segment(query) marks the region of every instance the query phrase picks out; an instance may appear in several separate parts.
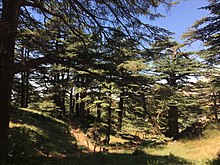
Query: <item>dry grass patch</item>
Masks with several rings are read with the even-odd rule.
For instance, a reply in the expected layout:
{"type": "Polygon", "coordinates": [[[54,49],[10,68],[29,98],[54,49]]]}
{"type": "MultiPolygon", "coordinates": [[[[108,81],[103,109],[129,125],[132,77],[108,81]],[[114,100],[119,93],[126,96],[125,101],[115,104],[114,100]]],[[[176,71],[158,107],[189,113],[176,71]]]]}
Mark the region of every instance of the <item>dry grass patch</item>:
{"type": "Polygon", "coordinates": [[[207,132],[210,134],[208,136],[200,139],[192,140],[186,140],[169,142],[168,145],[167,145],[162,148],[153,149],[155,148],[149,148],[145,149],[145,152],[155,155],[168,155],[172,154],[179,157],[195,162],[204,162],[211,159],[215,158],[220,150],[220,131],[216,130],[215,130],[207,132]]]}

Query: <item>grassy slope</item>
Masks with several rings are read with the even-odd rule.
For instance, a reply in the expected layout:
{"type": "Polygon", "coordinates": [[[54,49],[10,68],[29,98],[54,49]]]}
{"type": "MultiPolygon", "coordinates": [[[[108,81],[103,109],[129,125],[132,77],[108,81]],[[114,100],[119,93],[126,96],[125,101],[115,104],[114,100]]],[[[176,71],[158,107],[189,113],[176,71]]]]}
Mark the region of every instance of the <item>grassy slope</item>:
{"type": "MultiPolygon", "coordinates": [[[[27,139],[31,141],[34,145],[30,146],[35,148],[39,156],[40,155],[45,155],[49,151],[51,155],[61,155],[65,156],[65,154],[70,152],[74,152],[75,143],[76,143],[75,139],[69,132],[68,126],[61,120],[58,119],[52,116],[45,112],[41,112],[33,110],[27,109],[14,109],[12,113],[12,118],[10,123],[10,127],[11,141],[15,141],[17,143],[22,143],[22,140],[26,140],[27,139]],[[19,138],[21,139],[19,142],[19,138]]],[[[21,145],[23,144],[19,144],[17,145],[21,145]]]]}
{"type": "Polygon", "coordinates": [[[33,110],[27,109],[18,109],[13,111],[12,120],[10,124],[11,129],[10,132],[14,139],[21,137],[21,136],[17,136],[18,133],[22,134],[22,139],[25,136],[35,142],[38,152],[38,156],[34,156],[31,160],[29,164],[65,164],[96,165],[100,164],[111,165],[120,165],[127,164],[125,165],[160,164],[190,164],[190,162],[194,162],[196,164],[203,164],[206,160],[214,157],[218,151],[220,144],[220,133],[217,131],[213,132],[209,132],[207,138],[198,140],[192,140],[184,141],[172,142],[162,148],[145,148],[143,153],[142,151],[131,152],[120,150],[122,151],[114,153],[94,154],[83,154],[81,159],[75,156],[71,156],[71,151],[74,155],[74,147],[75,139],[71,136],[69,132],[68,127],[63,121],[56,118],[45,112],[41,112],[33,110]],[[48,147],[51,150],[49,159],[45,155],[48,147]],[[44,156],[41,154],[44,153],[44,156]],[[40,152],[41,156],[39,156],[40,152]]]}
{"type": "Polygon", "coordinates": [[[206,132],[206,136],[200,139],[190,140],[186,140],[170,142],[168,145],[161,148],[153,149],[154,148],[149,148],[145,149],[145,152],[155,155],[174,155],[190,161],[194,164],[204,164],[209,160],[215,158],[220,150],[220,132],[216,130],[209,130],[210,131],[206,132]]]}

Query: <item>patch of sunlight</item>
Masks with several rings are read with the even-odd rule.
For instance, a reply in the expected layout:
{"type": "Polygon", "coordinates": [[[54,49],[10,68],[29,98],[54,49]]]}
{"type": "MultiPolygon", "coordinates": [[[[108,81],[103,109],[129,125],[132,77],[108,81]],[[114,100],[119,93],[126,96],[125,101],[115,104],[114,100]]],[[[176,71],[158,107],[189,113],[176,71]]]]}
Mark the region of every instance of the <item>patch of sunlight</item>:
{"type": "Polygon", "coordinates": [[[17,123],[11,122],[9,124],[10,129],[11,128],[21,127],[26,128],[39,134],[39,135],[46,136],[42,130],[32,125],[24,124],[17,123]]]}
{"type": "Polygon", "coordinates": [[[123,139],[119,137],[114,136],[110,136],[110,143],[121,143],[128,142],[128,140],[123,139]]]}
{"type": "Polygon", "coordinates": [[[25,108],[18,108],[21,110],[28,112],[40,114],[40,115],[43,114],[41,111],[31,109],[25,108]]]}
{"type": "Polygon", "coordinates": [[[61,120],[51,116],[48,114],[47,113],[36,110],[25,108],[21,108],[19,109],[27,112],[29,112],[34,113],[45,116],[46,117],[47,117],[56,122],[66,125],[66,123],[65,122],[61,120]]]}
{"type": "Polygon", "coordinates": [[[187,159],[191,161],[199,162],[203,162],[209,159],[215,158],[218,153],[220,150],[220,135],[219,133],[215,136],[208,136],[210,137],[195,140],[177,141],[169,142],[168,145],[167,145],[162,148],[146,148],[145,151],[147,153],[155,155],[168,155],[172,154],[179,157],[187,159]]]}

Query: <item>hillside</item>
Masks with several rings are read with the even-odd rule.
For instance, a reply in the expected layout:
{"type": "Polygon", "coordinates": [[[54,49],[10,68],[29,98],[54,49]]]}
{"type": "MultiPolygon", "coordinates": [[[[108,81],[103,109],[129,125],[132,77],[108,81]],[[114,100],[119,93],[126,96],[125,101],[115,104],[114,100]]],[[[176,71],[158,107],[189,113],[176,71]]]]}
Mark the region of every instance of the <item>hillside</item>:
{"type": "MultiPolygon", "coordinates": [[[[201,139],[176,141],[170,142],[166,145],[150,147],[136,146],[136,150],[130,150],[126,148],[118,150],[111,150],[107,153],[100,153],[92,154],[91,148],[89,152],[83,152],[81,156],[81,149],[86,150],[86,142],[84,142],[86,136],[79,128],[73,127],[70,129],[69,125],[65,124],[68,121],[65,122],[55,117],[49,112],[44,112],[28,109],[13,109],[12,119],[10,125],[10,136],[11,146],[10,150],[12,162],[22,162],[22,164],[73,164],[87,165],[108,164],[130,165],[137,164],[137,165],[146,164],[203,164],[216,157],[220,144],[220,131],[207,131],[205,137],[201,139]],[[78,134],[73,134],[73,131],[78,131],[78,134]],[[76,147],[77,143],[84,145],[76,147]],[[84,136],[84,140],[83,140],[82,136],[84,136]],[[75,139],[74,135],[77,136],[75,139]]],[[[112,139],[120,140],[119,138],[113,138],[112,139]]]]}

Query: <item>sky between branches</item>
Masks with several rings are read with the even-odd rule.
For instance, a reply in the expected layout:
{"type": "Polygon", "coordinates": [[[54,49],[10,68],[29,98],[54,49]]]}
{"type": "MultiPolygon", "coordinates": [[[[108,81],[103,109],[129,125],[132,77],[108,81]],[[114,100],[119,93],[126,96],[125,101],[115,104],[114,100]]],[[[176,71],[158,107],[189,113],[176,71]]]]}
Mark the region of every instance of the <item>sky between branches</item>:
{"type": "MultiPolygon", "coordinates": [[[[181,39],[181,35],[185,32],[186,32],[189,27],[197,20],[208,15],[210,13],[206,10],[198,9],[198,8],[206,6],[208,4],[207,0],[181,0],[181,2],[175,6],[171,8],[171,10],[167,12],[162,6],[159,10],[159,12],[161,12],[166,16],[163,18],[161,18],[151,22],[150,23],[169,30],[175,33],[173,36],[175,40],[181,43],[183,42],[181,39]]],[[[201,48],[201,42],[197,42],[192,45],[191,45],[189,49],[193,50],[197,50],[201,48]]]]}

